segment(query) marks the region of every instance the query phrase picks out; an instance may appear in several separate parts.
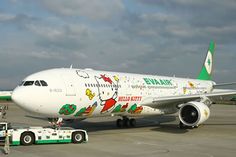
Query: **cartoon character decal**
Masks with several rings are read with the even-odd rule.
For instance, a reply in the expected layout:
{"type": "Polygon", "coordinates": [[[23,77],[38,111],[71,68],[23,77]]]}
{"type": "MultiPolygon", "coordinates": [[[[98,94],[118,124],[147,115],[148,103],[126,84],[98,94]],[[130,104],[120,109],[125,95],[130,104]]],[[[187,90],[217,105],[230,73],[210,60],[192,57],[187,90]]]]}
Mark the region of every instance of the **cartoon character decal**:
{"type": "Polygon", "coordinates": [[[128,103],[126,103],[126,104],[122,106],[120,103],[118,106],[114,107],[116,108],[112,111],[112,113],[125,112],[128,106],[128,103]]]}
{"type": "Polygon", "coordinates": [[[137,104],[133,104],[135,105],[132,105],[128,111],[128,113],[133,114],[139,114],[143,111],[143,107],[141,106],[138,107],[137,104]]]}
{"type": "Polygon", "coordinates": [[[89,100],[93,100],[97,95],[99,99],[99,100],[92,104],[87,104],[90,106],[85,106],[81,108],[73,104],[67,104],[63,105],[59,111],[60,116],[61,115],[70,115],[74,114],[75,117],[82,116],[89,116],[94,112],[98,105],[101,105],[101,109],[100,107],[99,110],[101,114],[110,112],[114,113],[121,112],[126,112],[128,107],[128,103],[124,105],[119,104],[117,107],[116,104],[118,100],[119,77],[115,75],[113,76],[109,76],[105,74],[102,74],[91,77],[89,75],[86,70],[76,70],[76,74],[80,77],[84,79],[93,79],[97,82],[95,87],[97,88],[97,92],[93,91],[96,89],[92,88],[85,88],[85,93],[84,93],[88,98],[89,100]]]}
{"type": "Polygon", "coordinates": [[[104,81],[109,83],[112,84],[112,80],[108,77],[105,76],[107,75],[101,75],[101,77],[104,81]]]}
{"type": "Polygon", "coordinates": [[[101,113],[106,113],[110,111],[114,108],[117,101],[118,90],[118,86],[119,78],[117,76],[113,76],[113,78],[109,77],[104,74],[105,75],[100,75],[100,77],[95,76],[95,80],[97,81],[98,87],[98,95],[101,102],[101,106],[103,106],[101,113]]]}
{"type": "Polygon", "coordinates": [[[60,115],[69,115],[73,114],[76,110],[77,106],[76,108],[76,105],[72,104],[66,104],[62,106],[59,112],[60,115]]]}
{"type": "Polygon", "coordinates": [[[191,88],[195,88],[195,85],[191,82],[189,81],[188,83],[191,88]]]}
{"type": "Polygon", "coordinates": [[[85,107],[81,108],[74,116],[76,117],[81,116],[90,116],[94,111],[97,106],[97,102],[95,102],[91,107],[90,104],[87,108],[85,107]]]}
{"type": "Polygon", "coordinates": [[[76,70],[76,74],[81,77],[87,79],[85,78],[89,78],[89,77],[88,73],[82,70],[76,70]]]}
{"type": "Polygon", "coordinates": [[[96,93],[94,93],[89,89],[87,87],[86,92],[87,97],[88,95],[89,100],[92,100],[94,98],[95,94],[96,93]]]}
{"type": "Polygon", "coordinates": [[[183,87],[183,93],[186,94],[187,90],[187,88],[185,87],[183,87]]]}

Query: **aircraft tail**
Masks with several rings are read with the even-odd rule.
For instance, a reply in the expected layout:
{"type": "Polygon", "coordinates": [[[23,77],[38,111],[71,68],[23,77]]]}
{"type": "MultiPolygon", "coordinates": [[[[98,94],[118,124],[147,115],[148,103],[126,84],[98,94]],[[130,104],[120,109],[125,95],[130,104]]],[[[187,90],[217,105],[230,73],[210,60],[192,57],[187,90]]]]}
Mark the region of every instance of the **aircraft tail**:
{"type": "Polygon", "coordinates": [[[206,57],[201,70],[197,78],[197,79],[202,80],[211,80],[212,78],[213,63],[213,59],[215,48],[215,44],[212,40],[210,43],[206,57]]]}

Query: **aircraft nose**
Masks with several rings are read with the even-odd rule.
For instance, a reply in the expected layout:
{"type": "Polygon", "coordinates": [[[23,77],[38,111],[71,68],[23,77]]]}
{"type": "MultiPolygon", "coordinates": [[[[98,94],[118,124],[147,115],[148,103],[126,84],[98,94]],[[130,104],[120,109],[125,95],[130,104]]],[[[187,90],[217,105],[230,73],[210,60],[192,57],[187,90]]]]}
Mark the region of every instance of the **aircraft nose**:
{"type": "Polygon", "coordinates": [[[13,92],[11,97],[12,97],[13,102],[14,102],[18,105],[24,108],[25,108],[25,104],[26,106],[25,101],[24,92],[22,92],[22,90],[18,88],[16,88],[13,92]]]}
{"type": "Polygon", "coordinates": [[[12,99],[14,103],[23,109],[29,112],[34,112],[36,110],[37,106],[31,101],[30,102],[31,98],[30,100],[32,93],[33,92],[26,89],[19,87],[15,89],[12,94],[12,99]]]}
{"type": "MultiPolygon", "coordinates": [[[[22,109],[28,112],[28,113],[40,115],[44,114],[44,115],[46,114],[50,116],[51,112],[50,107],[48,110],[48,106],[43,104],[45,104],[45,94],[47,97],[47,89],[39,90],[39,88],[37,87],[20,86],[13,90],[12,95],[12,101],[18,106],[22,109]]],[[[56,109],[56,113],[58,112],[56,109]]],[[[52,109],[54,109],[53,107],[52,109]]],[[[53,111],[54,113],[54,110],[53,111]]]]}

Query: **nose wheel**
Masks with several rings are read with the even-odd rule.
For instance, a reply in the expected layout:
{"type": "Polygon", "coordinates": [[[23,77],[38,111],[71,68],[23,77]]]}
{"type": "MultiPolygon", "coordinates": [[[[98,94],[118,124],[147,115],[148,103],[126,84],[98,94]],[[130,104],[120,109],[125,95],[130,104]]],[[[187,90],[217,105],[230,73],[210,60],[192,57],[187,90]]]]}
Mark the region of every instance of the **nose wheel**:
{"type": "Polygon", "coordinates": [[[123,128],[121,127],[125,128],[132,127],[136,127],[136,120],[132,118],[130,119],[127,117],[122,117],[122,119],[117,119],[116,124],[118,128],[123,128]]]}

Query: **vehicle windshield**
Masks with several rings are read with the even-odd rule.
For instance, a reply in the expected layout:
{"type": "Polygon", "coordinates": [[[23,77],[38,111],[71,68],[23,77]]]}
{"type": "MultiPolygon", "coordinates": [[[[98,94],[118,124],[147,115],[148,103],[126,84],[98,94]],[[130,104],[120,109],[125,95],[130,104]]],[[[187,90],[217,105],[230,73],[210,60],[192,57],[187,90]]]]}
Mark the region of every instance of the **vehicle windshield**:
{"type": "Polygon", "coordinates": [[[6,124],[0,124],[0,131],[6,130],[6,124]]]}

